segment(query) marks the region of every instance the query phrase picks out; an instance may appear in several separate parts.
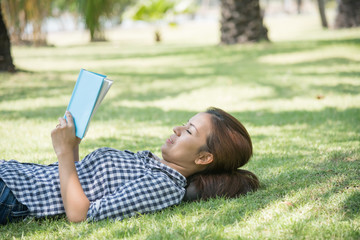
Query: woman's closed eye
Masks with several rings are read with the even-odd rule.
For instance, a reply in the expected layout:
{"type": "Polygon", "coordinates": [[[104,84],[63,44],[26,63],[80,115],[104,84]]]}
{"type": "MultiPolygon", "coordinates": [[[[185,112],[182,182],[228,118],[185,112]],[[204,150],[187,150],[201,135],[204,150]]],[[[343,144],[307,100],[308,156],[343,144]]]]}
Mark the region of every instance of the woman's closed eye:
{"type": "MultiPolygon", "coordinates": [[[[188,134],[192,135],[191,131],[188,129],[186,129],[187,133],[190,133],[188,134]]],[[[185,127],[187,124],[182,123],[184,124],[181,125],[185,127]]]]}

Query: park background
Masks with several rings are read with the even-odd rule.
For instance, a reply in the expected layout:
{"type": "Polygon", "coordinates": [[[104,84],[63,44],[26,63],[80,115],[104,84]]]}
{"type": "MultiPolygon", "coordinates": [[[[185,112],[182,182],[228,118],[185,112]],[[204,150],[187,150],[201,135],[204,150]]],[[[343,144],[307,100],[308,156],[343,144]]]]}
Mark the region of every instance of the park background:
{"type": "MultiPolygon", "coordinates": [[[[99,147],[107,146],[135,151],[147,149],[160,155],[160,147],[172,132],[172,127],[182,123],[197,112],[205,110],[209,105],[226,109],[244,123],[252,137],[254,148],[254,157],[244,168],[258,175],[262,185],[258,191],[233,200],[221,198],[195,203],[184,203],[160,212],[123,220],[76,224],[68,223],[64,217],[42,220],[28,219],[23,222],[0,227],[0,239],[107,239],[117,238],[138,239],[360,239],[360,227],[360,30],[358,26],[337,28],[335,24],[340,2],[351,2],[357,6],[355,1],[324,1],[328,28],[324,27],[319,14],[318,1],[303,0],[300,13],[296,1],[259,0],[269,41],[262,39],[231,44],[221,43],[221,1],[198,1],[190,12],[171,13],[154,19],[138,20],[133,18],[138,3],[126,1],[126,11],[116,8],[123,18],[112,15],[103,18],[103,29],[98,39],[92,39],[86,25],[85,15],[78,9],[81,1],[52,1],[66,4],[70,9],[59,7],[42,20],[42,33],[32,36],[33,22],[30,18],[19,38],[14,38],[11,26],[7,25],[12,44],[11,51],[14,69],[0,73],[0,155],[2,159],[49,164],[57,160],[51,146],[50,132],[57,123],[57,118],[63,115],[80,69],[83,68],[108,75],[114,84],[91,123],[90,130],[81,144],[80,158],[99,147]],[[154,30],[161,32],[161,42],[155,42],[154,30]]],[[[41,4],[48,1],[28,1],[33,9],[42,9],[41,4]]],[[[27,1],[11,1],[21,3],[27,1]]]]}

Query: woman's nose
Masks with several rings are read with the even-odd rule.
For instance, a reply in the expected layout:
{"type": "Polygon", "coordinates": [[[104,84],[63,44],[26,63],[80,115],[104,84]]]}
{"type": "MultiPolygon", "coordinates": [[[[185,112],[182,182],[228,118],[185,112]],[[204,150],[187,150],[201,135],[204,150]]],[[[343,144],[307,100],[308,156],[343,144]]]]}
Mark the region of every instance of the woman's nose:
{"type": "Polygon", "coordinates": [[[178,136],[182,135],[181,134],[181,127],[179,126],[177,126],[173,128],[173,132],[178,136]]]}

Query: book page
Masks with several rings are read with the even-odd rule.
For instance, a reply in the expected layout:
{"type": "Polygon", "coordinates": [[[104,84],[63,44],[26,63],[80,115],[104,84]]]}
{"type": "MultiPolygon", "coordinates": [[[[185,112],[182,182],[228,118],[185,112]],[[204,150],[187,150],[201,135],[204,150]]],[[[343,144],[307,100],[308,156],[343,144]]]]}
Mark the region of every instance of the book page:
{"type": "Polygon", "coordinates": [[[105,96],[110,88],[113,82],[113,81],[107,78],[105,78],[101,89],[96,103],[94,109],[94,110],[91,117],[92,117],[97,109],[100,105],[105,96]]]}
{"type": "Polygon", "coordinates": [[[85,136],[89,128],[89,127],[91,120],[101,103],[111,86],[113,82],[113,81],[107,78],[106,77],[103,81],[103,83],[100,91],[96,102],[92,113],[90,117],[89,124],[88,124],[86,129],[84,135],[85,136]]]}

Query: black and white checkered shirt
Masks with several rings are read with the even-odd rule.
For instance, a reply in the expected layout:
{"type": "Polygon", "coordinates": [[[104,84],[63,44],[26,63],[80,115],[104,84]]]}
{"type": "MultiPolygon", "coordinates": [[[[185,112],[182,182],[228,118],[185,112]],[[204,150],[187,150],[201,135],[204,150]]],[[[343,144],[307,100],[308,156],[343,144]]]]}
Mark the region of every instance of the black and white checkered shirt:
{"type": "MultiPolygon", "coordinates": [[[[150,151],[142,151],[135,153],[128,151],[121,151],[109,148],[101,148],[86,156],[82,161],[76,162],[76,167],[81,185],[91,204],[87,214],[89,220],[99,220],[108,218],[115,219],[121,219],[139,214],[148,213],[163,209],[181,202],[185,192],[186,178],[178,172],[156,160],[150,151]]],[[[61,214],[65,212],[61,198],[58,168],[58,163],[47,165],[20,163],[14,160],[8,161],[0,160],[0,177],[12,191],[18,200],[20,202],[28,207],[32,216],[41,217],[61,214]]]]}

